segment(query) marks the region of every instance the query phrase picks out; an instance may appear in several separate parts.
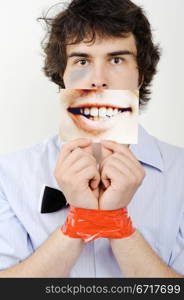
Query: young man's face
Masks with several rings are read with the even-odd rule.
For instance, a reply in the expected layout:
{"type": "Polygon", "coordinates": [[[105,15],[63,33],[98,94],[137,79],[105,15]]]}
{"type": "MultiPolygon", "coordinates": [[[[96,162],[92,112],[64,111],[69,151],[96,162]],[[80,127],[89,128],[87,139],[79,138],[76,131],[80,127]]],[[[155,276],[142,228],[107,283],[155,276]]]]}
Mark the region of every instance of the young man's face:
{"type": "Polygon", "coordinates": [[[85,43],[84,41],[74,45],[68,45],[66,50],[67,54],[67,62],[65,71],[63,77],[65,88],[70,89],[96,89],[96,88],[133,90],[137,89],[139,84],[139,76],[136,58],[137,52],[135,39],[132,33],[126,38],[121,37],[105,38],[103,39],[97,38],[94,44],[85,43]]]}

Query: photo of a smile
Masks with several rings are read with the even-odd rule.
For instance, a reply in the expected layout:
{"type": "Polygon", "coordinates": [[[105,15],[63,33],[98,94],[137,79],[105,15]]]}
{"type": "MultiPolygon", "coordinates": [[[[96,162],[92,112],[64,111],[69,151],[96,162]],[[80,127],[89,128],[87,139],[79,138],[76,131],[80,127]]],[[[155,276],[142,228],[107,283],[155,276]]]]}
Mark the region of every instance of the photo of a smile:
{"type": "Polygon", "coordinates": [[[138,114],[139,92],[138,90],[111,90],[77,89],[72,90],[68,89],[63,89],[61,92],[62,124],[61,136],[63,140],[67,141],[73,138],[87,137],[92,138],[94,142],[98,142],[101,139],[112,139],[116,141],[122,140],[121,135],[123,135],[123,141],[130,141],[135,143],[137,139],[138,114]]]}
{"type": "Polygon", "coordinates": [[[119,116],[125,117],[133,112],[133,108],[131,106],[127,107],[111,106],[113,105],[105,104],[92,104],[88,103],[80,106],[72,106],[67,109],[70,114],[77,127],[78,127],[84,130],[89,133],[98,134],[98,133],[106,131],[112,124],[109,122],[110,120],[115,121],[115,117],[118,115],[119,116]]]}

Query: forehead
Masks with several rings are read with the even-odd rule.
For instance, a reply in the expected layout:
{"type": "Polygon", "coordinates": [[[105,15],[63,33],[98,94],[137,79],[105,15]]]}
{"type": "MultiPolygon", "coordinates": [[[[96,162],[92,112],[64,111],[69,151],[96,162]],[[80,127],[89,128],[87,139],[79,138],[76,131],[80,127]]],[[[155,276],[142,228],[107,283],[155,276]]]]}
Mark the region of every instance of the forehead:
{"type": "Polygon", "coordinates": [[[128,37],[103,37],[105,38],[96,37],[95,41],[93,43],[89,43],[87,39],[82,41],[79,43],[72,45],[68,45],[67,44],[66,51],[68,55],[72,52],[83,52],[89,53],[95,55],[95,54],[104,55],[107,53],[112,52],[123,50],[128,50],[132,52],[136,55],[137,52],[136,43],[134,36],[131,32],[128,37]]]}

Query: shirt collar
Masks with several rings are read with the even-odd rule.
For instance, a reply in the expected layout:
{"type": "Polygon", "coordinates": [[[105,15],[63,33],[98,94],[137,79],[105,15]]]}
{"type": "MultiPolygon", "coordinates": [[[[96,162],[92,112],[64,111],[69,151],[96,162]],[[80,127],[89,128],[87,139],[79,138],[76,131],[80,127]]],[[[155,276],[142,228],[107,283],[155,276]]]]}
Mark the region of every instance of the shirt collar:
{"type": "MultiPolygon", "coordinates": [[[[162,171],[164,170],[164,167],[162,155],[159,148],[158,144],[155,138],[151,135],[139,124],[138,135],[138,144],[132,144],[130,145],[130,149],[139,161],[145,164],[149,165],[162,171]]],[[[59,135],[57,135],[57,145],[60,150],[60,147],[65,143],[61,141],[59,135]]]]}
{"type": "Polygon", "coordinates": [[[162,155],[160,151],[160,149],[157,142],[155,138],[151,135],[140,125],[139,124],[138,137],[138,144],[134,144],[130,145],[130,149],[134,154],[139,161],[145,164],[149,165],[162,171],[164,170],[164,167],[162,155]]]}

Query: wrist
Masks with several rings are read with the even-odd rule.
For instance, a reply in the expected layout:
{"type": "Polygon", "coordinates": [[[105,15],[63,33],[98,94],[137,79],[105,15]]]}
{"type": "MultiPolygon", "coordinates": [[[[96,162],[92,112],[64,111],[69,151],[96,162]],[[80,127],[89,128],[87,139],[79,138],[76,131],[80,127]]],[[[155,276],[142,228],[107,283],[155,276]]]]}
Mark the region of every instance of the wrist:
{"type": "Polygon", "coordinates": [[[131,217],[128,217],[127,210],[126,208],[115,210],[107,210],[109,211],[101,210],[93,210],[78,208],[70,206],[69,214],[64,225],[62,226],[61,230],[64,234],[74,238],[80,238],[87,242],[101,237],[106,238],[118,239],[127,237],[131,235],[135,230],[132,225],[131,217]]]}
{"type": "Polygon", "coordinates": [[[57,228],[56,233],[56,234],[58,238],[58,242],[61,246],[62,248],[63,246],[64,245],[74,247],[79,247],[79,248],[84,246],[84,241],[80,238],[77,239],[72,237],[68,235],[66,235],[62,232],[61,227],[61,226],[57,228]]]}
{"type": "Polygon", "coordinates": [[[115,239],[109,238],[109,242],[112,247],[115,245],[121,244],[123,243],[132,242],[136,240],[138,235],[138,232],[136,228],[134,228],[134,229],[130,235],[123,238],[119,238],[115,239]]]}

